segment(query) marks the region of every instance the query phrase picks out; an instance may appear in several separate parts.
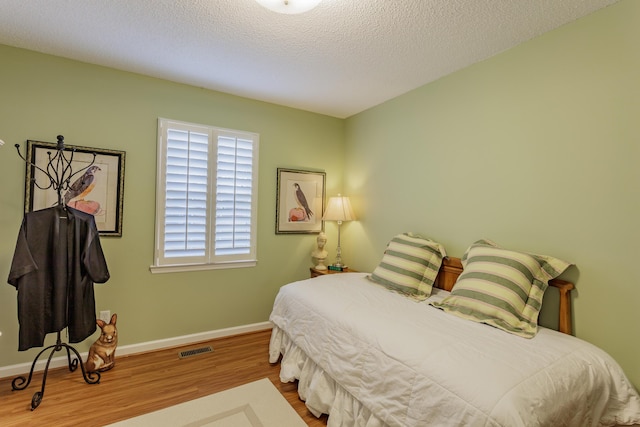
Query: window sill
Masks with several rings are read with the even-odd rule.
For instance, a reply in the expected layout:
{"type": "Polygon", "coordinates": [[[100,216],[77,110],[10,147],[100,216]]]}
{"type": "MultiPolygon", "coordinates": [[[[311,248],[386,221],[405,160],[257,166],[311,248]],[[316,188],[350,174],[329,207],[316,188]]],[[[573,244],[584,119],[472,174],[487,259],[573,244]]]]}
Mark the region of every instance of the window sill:
{"type": "Polygon", "coordinates": [[[257,265],[257,261],[242,261],[240,262],[235,262],[211,264],[201,264],[179,265],[162,265],[164,266],[153,265],[149,267],[151,273],[155,274],[168,273],[183,272],[226,269],[255,267],[257,265]]]}

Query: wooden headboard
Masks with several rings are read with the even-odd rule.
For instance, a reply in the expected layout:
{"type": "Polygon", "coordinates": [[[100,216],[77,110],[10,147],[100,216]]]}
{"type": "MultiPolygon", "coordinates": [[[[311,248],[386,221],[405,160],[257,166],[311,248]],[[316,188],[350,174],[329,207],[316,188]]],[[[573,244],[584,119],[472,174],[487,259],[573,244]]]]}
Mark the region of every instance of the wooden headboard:
{"type": "MultiPolygon", "coordinates": [[[[571,335],[572,334],[571,313],[571,306],[570,291],[574,288],[574,284],[570,282],[558,279],[553,279],[548,283],[559,290],[559,312],[558,331],[571,335]]],[[[460,274],[462,273],[463,269],[460,258],[450,257],[444,258],[435,283],[436,287],[449,291],[451,291],[460,274]]]]}

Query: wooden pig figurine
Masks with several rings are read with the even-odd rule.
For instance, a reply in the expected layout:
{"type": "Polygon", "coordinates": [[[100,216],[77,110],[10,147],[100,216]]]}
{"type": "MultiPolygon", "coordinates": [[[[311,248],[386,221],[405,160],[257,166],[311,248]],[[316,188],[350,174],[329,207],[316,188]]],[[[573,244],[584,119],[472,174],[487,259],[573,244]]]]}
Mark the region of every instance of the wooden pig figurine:
{"type": "Polygon", "coordinates": [[[101,336],[91,345],[85,367],[86,372],[101,372],[109,370],[115,366],[115,353],[117,345],[117,330],[116,326],[117,316],[114,312],[108,324],[100,319],[96,320],[97,325],[101,328],[101,336]]]}

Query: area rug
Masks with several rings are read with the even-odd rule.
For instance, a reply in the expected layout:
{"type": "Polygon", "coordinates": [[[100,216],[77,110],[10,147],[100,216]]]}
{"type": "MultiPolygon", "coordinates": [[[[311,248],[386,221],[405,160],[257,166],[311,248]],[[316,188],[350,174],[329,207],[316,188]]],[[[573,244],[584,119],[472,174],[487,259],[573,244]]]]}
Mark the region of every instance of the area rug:
{"type": "Polygon", "coordinates": [[[306,427],[306,423],[302,420],[269,379],[265,378],[260,380],[231,389],[122,421],[111,425],[121,427],[145,426],[222,427],[306,427]]]}

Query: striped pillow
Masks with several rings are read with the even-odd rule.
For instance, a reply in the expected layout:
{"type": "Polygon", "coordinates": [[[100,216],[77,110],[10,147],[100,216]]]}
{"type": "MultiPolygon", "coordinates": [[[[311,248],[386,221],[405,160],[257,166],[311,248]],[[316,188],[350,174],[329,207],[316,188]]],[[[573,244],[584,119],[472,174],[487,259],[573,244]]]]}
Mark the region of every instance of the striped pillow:
{"type": "Polygon", "coordinates": [[[450,295],[439,303],[430,303],[435,307],[470,320],[488,324],[519,336],[530,338],[536,336],[538,315],[541,308],[543,295],[548,285],[548,281],[558,276],[571,264],[552,257],[530,254],[502,249],[493,242],[486,240],[481,240],[471,245],[462,258],[463,270],[450,295]]]}
{"type": "Polygon", "coordinates": [[[434,282],[441,265],[443,257],[447,255],[442,245],[429,239],[410,233],[406,233],[395,236],[389,243],[381,261],[371,275],[367,276],[370,280],[391,290],[408,296],[417,300],[423,300],[430,296],[434,282]]]}

